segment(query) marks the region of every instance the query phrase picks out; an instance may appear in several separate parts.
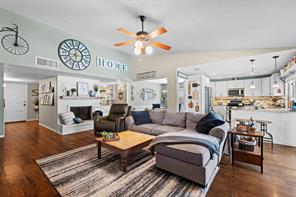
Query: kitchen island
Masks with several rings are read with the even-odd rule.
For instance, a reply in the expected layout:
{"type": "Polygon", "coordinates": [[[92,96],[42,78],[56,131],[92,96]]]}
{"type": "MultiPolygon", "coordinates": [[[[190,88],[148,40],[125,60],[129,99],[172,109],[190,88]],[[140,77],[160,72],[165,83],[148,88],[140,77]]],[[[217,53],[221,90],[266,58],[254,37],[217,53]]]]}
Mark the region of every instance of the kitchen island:
{"type": "MultiPolygon", "coordinates": [[[[231,111],[232,116],[231,121],[232,119],[232,127],[235,127],[235,119],[248,119],[252,117],[254,119],[271,121],[272,123],[268,125],[268,132],[270,132],[273,136],[275,145],[276,144],[280,144],[285,145],[292,146],[296,147],[296,112],[283,109],[284,108],[276,109],[278,108],[266,109],[261,109],[257,110],[253,109],[241,108],[243,109],[232,109],[232,113],[231,111]]],[[[256,125],[259,130],[259,125],[256,125]]]]}

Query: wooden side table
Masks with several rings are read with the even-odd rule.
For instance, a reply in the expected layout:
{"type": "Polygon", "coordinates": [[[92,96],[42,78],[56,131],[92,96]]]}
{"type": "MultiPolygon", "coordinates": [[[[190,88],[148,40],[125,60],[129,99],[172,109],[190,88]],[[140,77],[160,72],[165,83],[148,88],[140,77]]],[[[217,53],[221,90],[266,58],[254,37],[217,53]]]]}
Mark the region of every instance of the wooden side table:
{"type": "Polygon", "coordinates": [[[231,138],[232,160],[232,165],[234,165],[234,162],[235,160],[251,164],[256,165],[261,167],[261,175],[263,172],[263,139],[264,135],[260,132],[257,131],[253,132],[247,132],[249,133],[237,131],[235,127],[231,132],[230,130],[231,138]],[[255,146],[255,147],[254,151],[250,151],[239,149],[239,146],[237,141],[236,143],[234,139],[237,135],[241,136],[245,136],[252,137],[259,139],[260,146],[255,146]]]}

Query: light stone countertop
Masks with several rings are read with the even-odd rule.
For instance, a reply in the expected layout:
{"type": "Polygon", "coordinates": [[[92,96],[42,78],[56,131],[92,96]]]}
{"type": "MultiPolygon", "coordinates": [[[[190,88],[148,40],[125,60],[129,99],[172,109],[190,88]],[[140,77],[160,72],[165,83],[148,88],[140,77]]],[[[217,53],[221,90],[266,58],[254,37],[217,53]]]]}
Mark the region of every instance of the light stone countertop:
{"type": "Polygon", "coordinates": [[[294,110],[290,110],[283,108],[271,108],[263,109],[259,109],[255,110],[257,109],[247,108],[233,108],[232,110],[242,111],[246,111],[261,112],[265,112],[280,113],[289,113],[296,112],[295,110],[293,111],[294,110]]]}

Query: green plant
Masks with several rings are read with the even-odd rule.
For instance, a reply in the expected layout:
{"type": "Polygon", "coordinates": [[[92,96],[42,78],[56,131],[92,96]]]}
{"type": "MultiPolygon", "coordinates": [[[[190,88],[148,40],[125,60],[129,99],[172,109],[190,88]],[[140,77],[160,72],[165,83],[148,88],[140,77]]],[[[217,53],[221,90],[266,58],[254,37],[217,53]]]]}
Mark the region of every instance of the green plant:
{"type": "Polygon", "coordinates": [[[102,132],[101,133],[102,137],[106,139],[111,139],[115,138],[115,133],[111,132],[108,132],[104,131],[102,132]]]}
{"type": "Polygon", "coordinates": [[[96,83],[93,88],[95,92],[98,92],[99,88],[99,87],[96,83]]]}
{"type": "Polygon", "coordinates": [[[73,93],[75,93],[77,90],[74,88],[73,87],[70,91],[73,93]]]}

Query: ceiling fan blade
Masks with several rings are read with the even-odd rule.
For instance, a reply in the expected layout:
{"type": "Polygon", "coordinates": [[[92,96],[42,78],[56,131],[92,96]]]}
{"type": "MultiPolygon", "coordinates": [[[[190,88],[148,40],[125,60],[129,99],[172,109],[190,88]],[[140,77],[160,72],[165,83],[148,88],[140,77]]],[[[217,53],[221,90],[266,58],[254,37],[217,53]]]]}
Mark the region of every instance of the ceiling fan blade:
{"type": "Polygon", "coordinates": [[[114,44],[113,45],[117,47],[131,44],[135,41],[134,40],[130,40],[128,41],[114,44]]]}
{"type": "Polygon", "coordinates": [[[136,34],[129,31],[123,28],[118,28],[117,30],[122,33],[126,34],[135,38],[138,36],[136,34]]]}
{"type": "Polygon", "coordinates": [[[161,43],[159,42],[152,41],[151,44],[152,46],[156,47],[169,51],[172,47],[161,43]]]}
{"type": "Polygon", "coordinates": [[[160,36],[160,35],[165,33],[168,31],[163,27],[159,27],[161,28],[158,28],[152,32],[150,33],[149,34],[150,38],[154,38],[160,36]]]}

